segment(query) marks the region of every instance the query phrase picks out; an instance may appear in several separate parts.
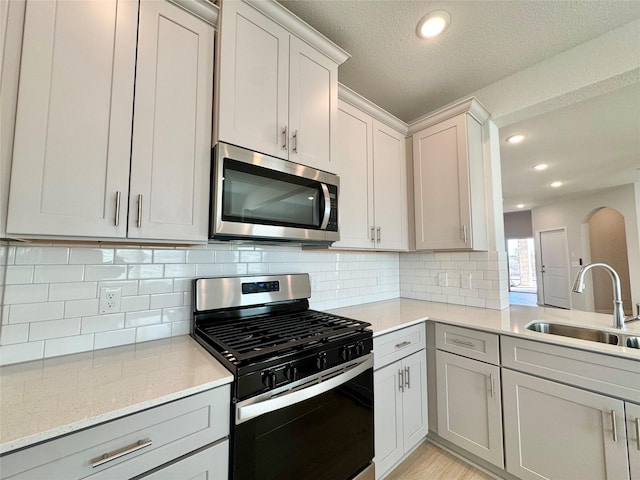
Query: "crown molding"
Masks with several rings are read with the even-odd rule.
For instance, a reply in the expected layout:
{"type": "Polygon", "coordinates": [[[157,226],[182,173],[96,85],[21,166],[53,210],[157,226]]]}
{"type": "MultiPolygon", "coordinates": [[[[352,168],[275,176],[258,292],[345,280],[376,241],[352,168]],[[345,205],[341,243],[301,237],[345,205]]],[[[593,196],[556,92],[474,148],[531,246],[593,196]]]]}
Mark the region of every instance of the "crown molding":
{"type": "Polygon", "coordinates": [[[219,7],[209,0],[169,0],[173,3],[206,21],[217,28],[217,24],[219,12],[219,7]]]}
{"type": "Polygon", "coordinates": [[[276,22],[293,34],[301,39],[340,65],[352,56],[319,32],[278,3],[274,0],[243,0],[248,4],[276,22]]]}
{"type": "Polygon", "coordinates": [[[338,84],[338,98],[343,101],[368,114],[382,123],[407,136],[409,127],[406,123],[389,113],[370,101],[342,84],[338,84]]]}
{"type": "Polygon", "coordinates": [[[470,97],[453,104],[446,106],[441,109],[426,115],[415,120],[409,124],[408,133],[412,134],[426,128],[463,113],[468,113],[482,125],[489,119],[490,115],[486,108],[474,97],[470,97]]]}

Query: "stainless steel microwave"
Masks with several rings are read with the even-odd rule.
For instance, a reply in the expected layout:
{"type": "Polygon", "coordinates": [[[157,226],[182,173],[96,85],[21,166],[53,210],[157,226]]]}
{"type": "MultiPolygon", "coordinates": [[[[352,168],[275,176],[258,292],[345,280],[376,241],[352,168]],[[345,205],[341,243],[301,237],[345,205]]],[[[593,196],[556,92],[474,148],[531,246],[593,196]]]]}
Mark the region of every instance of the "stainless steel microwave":
{"type": "Polygon", "coordinates": [[[211,189],[210,239],[223,240],[242,240],[292,242],[304,244],[327,245],[339,240],[338,221],[338,207],[339,179],[337,175],[220,142],[214,147],[211,189]]]}

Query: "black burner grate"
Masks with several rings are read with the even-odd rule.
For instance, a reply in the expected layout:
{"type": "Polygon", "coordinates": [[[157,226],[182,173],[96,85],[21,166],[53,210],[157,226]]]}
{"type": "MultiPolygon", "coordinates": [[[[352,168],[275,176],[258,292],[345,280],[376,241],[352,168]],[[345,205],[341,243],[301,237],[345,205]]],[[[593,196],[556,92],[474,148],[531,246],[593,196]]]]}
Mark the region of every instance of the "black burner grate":
{"type": "Polygon", "coordinates": [[[287,350],[293,347],[306,345],[319,342],[331,337],[352,331],[361,330],[369,326],[368,323],[312,310],[308,310],[300,312],[280,315],[268,315],[206,325],[199,327],[218,347],[223,355],[232,362],[238,362],[276,352],[287,350]]]}

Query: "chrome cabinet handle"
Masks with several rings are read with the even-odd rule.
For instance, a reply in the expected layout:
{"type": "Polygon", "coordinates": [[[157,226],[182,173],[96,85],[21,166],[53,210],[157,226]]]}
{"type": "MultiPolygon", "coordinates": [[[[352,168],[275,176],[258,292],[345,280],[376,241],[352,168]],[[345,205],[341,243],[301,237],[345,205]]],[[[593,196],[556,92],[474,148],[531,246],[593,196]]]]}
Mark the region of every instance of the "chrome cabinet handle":
{"type": "Polygon", "coordinates": [[[115,220],[114,222],[115,226],[119,226],[120,205],[121,196],[121,192],[117,190],[116,194],[115,205],[115,220]]]}
{"type": "Polygon", "coordinates": [[[493,398],[495,397],[495,386],[494,375],[492,374],[489,375],[490,389],[490,397],[493,398]]]}
{"type": "Polygon", "coordinates": [[[375,241],[375,227],[371,227],[370,232],[370,239],[371,241],[375,241]]]}
{"type": "Polygon", "coordinates": [[[381,240],[381,227],[377,227],[377,233],[376,240],[379,244],[381,240]]]}
{"type": "Polygon", "coordinates": [[[397,349],[402,348],[411,344],[411,341],[404,341],[400,343],[395,345],[396,350],[397,349]]]}
{"type": "Polygon", "coordinates": [[[467,242],[467,229],[466,225],[463,225],[463,238],[465,245],[467,242]]]}
{"type": "Polygon", "coordinates": [[[405,372],[405,385],[407,389],[410,389],[410,367],[408,366],[404,368],[405,372]]]}
{"type": "Polygon", "coordinates": [[[611,410],[611,419],[612,423],[613,439],[614,443],[617,443],[617,431],[616,418],[616,414],[615,410],[611,410]]]}
{"type": "Polygon", "coordinates": [[[138,198],[137,218],[137,221],[136,223],[138,228],[141,228],[142,220],[142,201],[143,195],[139,193],[138,198]]]}
{"type": "Polygon", "coordinates": [[[287,126],[284,126],[282,130],[283,144],[282,142],[281,148],[286,151],[288,149],[287,142],[288,144],[287,130],[287,126]]]}
{"type": "Polygon", "coordinates": [[[144,448],[148,447],[152,445],[152,439],[147,439],[145,440],[140,440],[133,444],[118,450],[108,453],[106,453],[100,457],[91,462],[92,468],[96,468],[104,464],[127,455],[144,448]]]}
{"type": "Polygon", "coordinates": [[[476,345],[473,343],[474,342],[461,340],[455,338],[451,340],[452,343],[469,347],[472,347],[476,345]]]}
{"type": "Polygon", "coordinates": [[[295,130],[292,136],[293,145],[292,146],[292,150],[294,153],[298,153],[298,130],[295,130]]]}
{"type": "Polygon", "coordinates": [[[636,434],[637,448],[640,452],[640,417],[638,417],[635,422],[636,430],[636,434]]]}
{"type": "Polygon", "coordinates": [[[398,370],[399,386],[399,390],[400,392],[404,392],[404,371],[401,369],[398,370]]]}

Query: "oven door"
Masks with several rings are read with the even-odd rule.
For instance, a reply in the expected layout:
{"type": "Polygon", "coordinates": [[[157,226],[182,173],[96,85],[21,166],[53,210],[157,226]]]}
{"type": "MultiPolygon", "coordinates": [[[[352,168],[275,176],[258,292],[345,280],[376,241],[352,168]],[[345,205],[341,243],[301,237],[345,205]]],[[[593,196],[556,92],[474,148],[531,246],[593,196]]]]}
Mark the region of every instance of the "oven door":
{"type": "Polygon", "coordinates": [[[223,143],[219,143],[215,148],[212,189],[214,196],[212,200],[211,237],[216,238],[261,238],[281,240],[319,241],[326,242],[339,240],[337,212],[338,198],[338,177],[332,174],[223,143]]]}
{"type": "Polygon", "coordinates": [[[373,398],[373,360],[370,354],[344,367],[340,367],[290,385],[285,391],[274,390],[268,394],[250,399],[238,404],[235,411],[236,423],[232,433],[232,479],[238,480],[346,480],[354,478],[364,471],[372,472],[371,462],[374,454],[373,398]]]}

